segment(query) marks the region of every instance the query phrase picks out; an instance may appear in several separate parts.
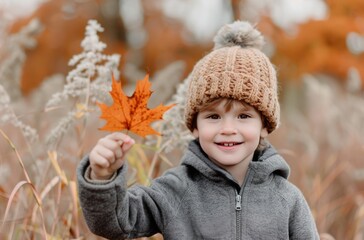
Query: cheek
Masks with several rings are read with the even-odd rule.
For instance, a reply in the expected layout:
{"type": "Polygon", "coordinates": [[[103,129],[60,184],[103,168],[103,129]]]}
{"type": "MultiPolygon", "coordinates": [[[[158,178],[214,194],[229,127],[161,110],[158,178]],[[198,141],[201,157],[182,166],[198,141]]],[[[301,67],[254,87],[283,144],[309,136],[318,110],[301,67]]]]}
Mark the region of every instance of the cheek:
{"type": "Polygon", "coordinates": [[[254,141],[254,140],[259,141],[262,135],[260,130],[256,128],[247,128],[245,129],[244,129],[242,133],[245,139],[249,140],[254,141]]]}
{"type": "Polygon", "coordinates": [[[203,124],[198,127],[199,128],[194,129],[193,134],[193,135],[195,138],[199,138],[201,140],[199,141],[210,140],[216,135],[216,132],[210,127],[212,126],[208,126],[205,124],[203,124]]]}

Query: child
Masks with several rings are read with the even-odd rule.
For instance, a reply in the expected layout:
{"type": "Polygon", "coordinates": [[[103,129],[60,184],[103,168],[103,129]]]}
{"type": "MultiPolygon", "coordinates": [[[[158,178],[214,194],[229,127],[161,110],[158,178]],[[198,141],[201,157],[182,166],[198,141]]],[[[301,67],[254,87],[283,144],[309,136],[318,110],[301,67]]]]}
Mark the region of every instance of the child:
{"type": "Polygon", "coordinates": [[[260,50],[263,44],[263,36],[247,22],[237,21],[221,28],[214,40],[215,44],[214,50],[199,61],[189,77],[189,87],[186,99],[185,118],[186,124],[196,138],[189,145],[180,165],[154,180],[149,187],[135,185],[127,190],[125,177],[127,168],[124,156],[134,143],[133,139],[122,133],[113,133],[99,140],[88,156],[79,164],[78,173],[79,195],[83,212],[89,227],[94,233],[112,239],[119,239],[143,237],[161,233],[165,239],[225,239],[319,239],[315,223],[305,199],[301,192],[287,180],[289,173],[289,166],[270,144],[264,140],[278,126],[280,110],[277,93],[277,82],[275,69],[267,58],[260,50]]]}

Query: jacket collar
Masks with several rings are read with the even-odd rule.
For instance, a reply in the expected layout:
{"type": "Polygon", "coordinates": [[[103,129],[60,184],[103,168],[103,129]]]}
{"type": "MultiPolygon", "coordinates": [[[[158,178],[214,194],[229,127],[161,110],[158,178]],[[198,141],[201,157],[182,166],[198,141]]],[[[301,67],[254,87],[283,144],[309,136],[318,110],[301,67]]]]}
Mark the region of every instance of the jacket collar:
{"type": "MultiPolygon", "coordinates": [[[[249,178],[253,184],[260,184],[268,180],[271,176],[273,174],[279,175],[285,178],[288,178],[290,169],[288,165],[285,161],[277,152],[272,145],[268,144],[268,146],[262,151],[256,151],[254,157],[253,161],[249,165],[249,171],[251,172],[252,176],[249,178]]],[[[182,165],[190,166],[194,168],[206,177],[214,181],[221,181],[223,177],[233,183],[237,184],[233,178],[230,173],[218,166],[210,160],[206,154],[202,149],[199,143],[198,139],[190,141],[188,149],[182,160],[182,165]]]]}

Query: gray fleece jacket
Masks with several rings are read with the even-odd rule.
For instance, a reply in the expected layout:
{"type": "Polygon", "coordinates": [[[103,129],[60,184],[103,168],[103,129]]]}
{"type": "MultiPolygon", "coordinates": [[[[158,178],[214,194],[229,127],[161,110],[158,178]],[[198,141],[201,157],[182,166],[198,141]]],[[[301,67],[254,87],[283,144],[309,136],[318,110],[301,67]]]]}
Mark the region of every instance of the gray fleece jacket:
{"type": "Polygon", "coordinates": [[[297,187],[286,180],[289,174],[289,167],[282,157],[270,146],[262,152],[256,152],[255,157],[249,166],[244,185],[240,187],[229,173],[212,163],[203,152],[197,140],[190,142],[188,150],[184,156],[181,165],[168,171],[162,176],[154,180],[149,187],[136,185],[128,189],[126,187],[126,165],[121,169],[112,181],[97,183],[86,179],[85,175],[90,163],[87,157],[81,161],[77,171],[80,202],[84,216],[91,231],[98,235],[111,239],[135,238],[161,233],[166,240],[218,239],[222,240],[239,239],[300,239],[304,240],[319,239],[315,223],[304,197],[297,187]]]}

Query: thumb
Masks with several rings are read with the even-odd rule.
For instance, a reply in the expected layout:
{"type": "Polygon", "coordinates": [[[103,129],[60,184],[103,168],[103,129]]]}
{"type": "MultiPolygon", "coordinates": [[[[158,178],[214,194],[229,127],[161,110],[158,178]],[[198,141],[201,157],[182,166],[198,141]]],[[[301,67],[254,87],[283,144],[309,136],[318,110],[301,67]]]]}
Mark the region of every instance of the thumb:
{"type": "Polygon", "coordinates": [[[124,154],[128,152],[135,143],[135,140],[129,137],[128,137],[125,139],[124,140],[121,146],[122,150],[124,153],[124,154]]]}

